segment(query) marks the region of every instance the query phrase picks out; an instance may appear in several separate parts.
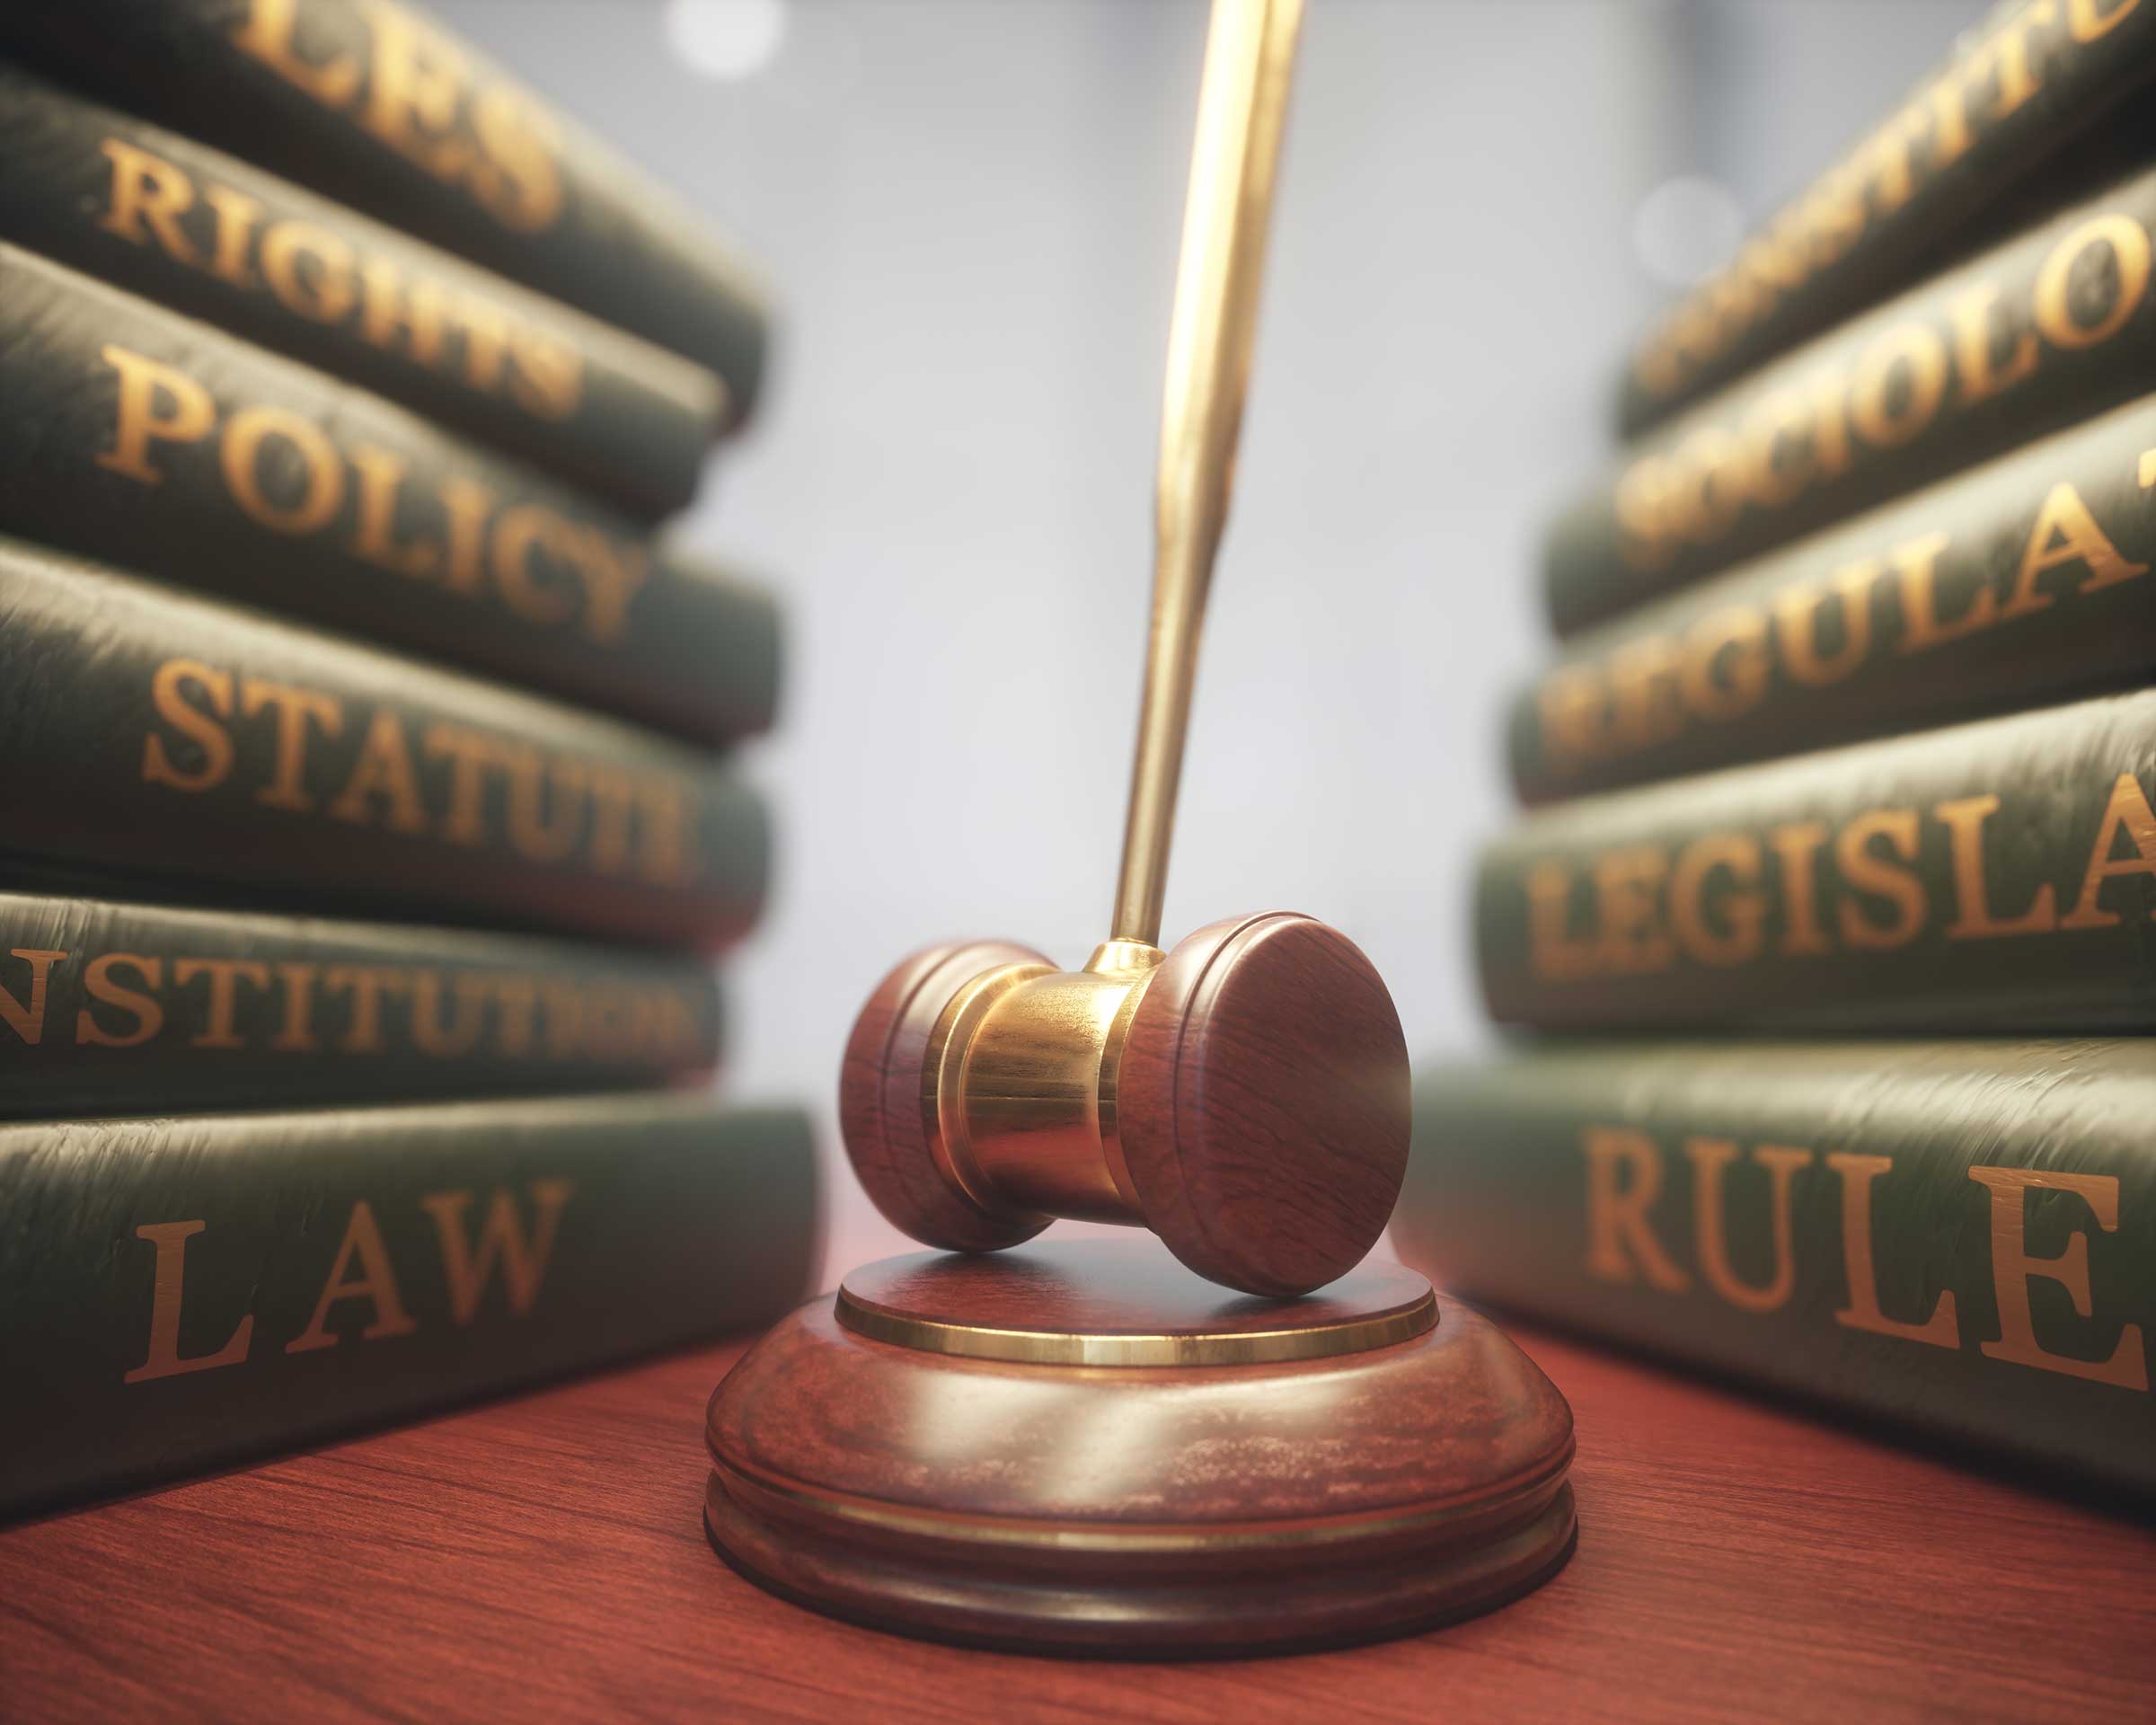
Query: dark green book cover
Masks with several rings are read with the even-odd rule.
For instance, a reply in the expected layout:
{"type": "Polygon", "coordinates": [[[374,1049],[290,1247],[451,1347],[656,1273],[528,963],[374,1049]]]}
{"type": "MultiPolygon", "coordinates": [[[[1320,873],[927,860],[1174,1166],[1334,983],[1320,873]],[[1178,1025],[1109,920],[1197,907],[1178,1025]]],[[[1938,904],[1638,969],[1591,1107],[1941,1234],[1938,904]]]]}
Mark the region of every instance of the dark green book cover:
{"type": "Polygon", "coordinates": [[[493,454],[369,393],[2,241],[0,247],[0,530],[367,638],[711,744],[764,729],[773,715],[777,672],[777,614],[768,591],[655,551],[640,525],[521,464],[493,454]]]}
{"type": "Polygon", "coordinates": [[[1558,660],[1513,703],[1507,729],[1512,781],[1523,801],[1536,803],[2149,681],[2156,662],[2156,400],[2146,397],[1851,521],[1631,611],[1569,640],[1558,660]]]}
{"type": "Polygon", "coordinates": [[[2156,690],[2109,696],[1554,804],[1526,818],[1482,852],[1476,874],[1475,936],[1481,984],[1490,1015],[1504,1023],[1562,1031],[1791,1030],[2050,1032],[2156,1030],[2156,690]]]}
{"type": "Polygon", "coordinates": [[[658,1087],[708,1077],[720,1057],[720,997],[708,962],[624,948],[450,929],[128,902],[82,896],[0,891],[0,1118],[80,1115],[658,1087]]]}
{"type": "Polygon", "coordinates": [[[1553,521],[1544,544],[1544,592],[1552,625],[1564,635],[2151,390],[2156,371],[2156,172],[2143,172],[1789,352],[1653,430],[1553,521]]]}
{"type": "Polygon", "coordinates": [[[0,538],[0,782],[12,818],[0,841],[0,882],[47,886],[75,871],[207,883],[269,905],[579,933],[715,949],[747,931],[764,901],[771,840],[764,805],[720,758],[608,720],[0,538]]]}
{"type": "Polygon", "coordinates": [[[374,391],[591,491],[644,518],[674,512],[693,499],[709,445],[723,422],[723,386],[702,368],[207,146],[98,104],[13,66],[0,66],[0,237],[374,391]]]}
{"type": "MultiPolygon", "coordinates": [[[[2156,77],[2156,8],[2143,0],[2034,0],[1995,9],[1877,125],[1741,245],[1734,258],[1657,318],[1633,349],[1618,388],[1620,431],[1632,437],[1776,353],[1905,285],[1954,251],[1961,230],[1988,227],[1996,211],[2072,174],[2066,161],[2083,139],[2130,130],[2134,115],[2120,109],[2156,77]]],[[[1833,14],[1852,55],[1862,54],[1866,11],[1853,6],[1833,14]]]]}
{"type": "Polygon", "coordinates": [[[2146,1495],[2156,1491],[2156,1408],[2149,1378],[2156,1322],[2156,1040],[2099,1042],[1638,1043],[1568,1046],[1421,1070],[1417,1082],[1412,1157],[1392,1235],[1401,1255],[1459,1293],[1759,1385],[2146,1495]]]}
{"type": "Polygon", "coordinates": [[[761,291],[742,260],[714,238],[674,195],[416,6],[379,0],[57,0],[0,7],[0,48],[128,111],[297,181],[346,205],[698,361],[723,379],[737,421],[753,408],[763,377],[767,321],[761,291]]]}
{"type": "Polygon", "coordinates": [[[357,1110],[28,1123],[0,1127],[0,1367],[9,1388],[0,1422],[0,1512],[12,1513],[178,1476],[776,1318],[808,1293],[819,1245],[817,1169],[807,1119],[796,1110],[729,1108],[700,1096],[600,1097],[357,1110]]]}

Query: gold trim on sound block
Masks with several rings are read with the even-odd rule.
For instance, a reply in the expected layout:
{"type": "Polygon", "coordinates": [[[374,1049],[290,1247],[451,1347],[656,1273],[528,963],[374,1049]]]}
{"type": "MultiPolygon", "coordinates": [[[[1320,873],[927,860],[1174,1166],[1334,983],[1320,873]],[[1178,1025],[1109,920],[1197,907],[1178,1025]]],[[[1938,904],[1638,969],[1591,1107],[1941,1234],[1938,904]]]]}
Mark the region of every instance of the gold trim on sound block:
{"type": "Polygon", "coordinates": [[[1210,1528],[1194,1526],[1100,1525],[1086,1527],[1032,1519],[950,1514],[918,1506],[876,1502],[752,1474],[716,1456],[706,1483],[707,1517],[716,1493],[737,1510],[770,1525],[799,1524],[802,1517],[859,1525],[906,1538],[1039,1552],[1160,1557],[1230,1551],[1251,1553],[1363,1544],[1418,1535],[1449,1535],[1453,1543],[1495,1531],[1511,1541],[1555,1523],[1568,1534],[1577,1511],[1567,1476],[1573,1452],[1568,1445],[1562,1457],[1495,1500],[1466,1505],[1448,1501],[1405,1506],[1330,1519],[1259,1527],[1210,1528]]]}
{"type": "Polygon", "coordinates": [[[1196,1331],[1180,1333],[1082,1333],[1003,1329],[911,1316],[860,1302],[842,1285],[836,1296],[835,1317],[844,1329],[870,1340],[951,1357],[1035,1365],[1107,1367],[1207,1367],[1274,1364],[1346,1356],[1409,1340],[1436,1327],[1436,1297],[1427,1287],[1409,1305],[1326,1323],[1259,1331],[1196,1331]]]}

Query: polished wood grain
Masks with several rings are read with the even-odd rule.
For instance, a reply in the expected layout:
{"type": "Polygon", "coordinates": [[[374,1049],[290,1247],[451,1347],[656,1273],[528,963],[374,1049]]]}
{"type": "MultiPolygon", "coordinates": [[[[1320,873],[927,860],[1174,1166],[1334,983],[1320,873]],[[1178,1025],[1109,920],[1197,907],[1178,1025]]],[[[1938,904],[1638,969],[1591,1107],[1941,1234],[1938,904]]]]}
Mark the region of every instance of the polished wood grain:
{"type": "Polygon", "coordinates": [[[1233,1288],[1278,1296],[1300,1294],[1338,1278],[1374,1246],[1398,1199],[1409,1152],[1410,1072],[1401,1029],[1384,982],[1351,940],[1322,923],[1291,913],[1269,913],[1213,923],[1179,942],[1150,982],[1133,1018],[1119,1066],[1118,1108],[1124,1158],[1150,1225],[1186,1265],[1233,1288]]]}
{"type": "Polygon", "coordinates": [[[946,1250],[991,1252],[1030,1239],[1047,1225],[1047,1216],[987,1210],[946,1178],[931,1152],[923,1103],[932,1030],[955,992],[984,973],[1016,964],[1054,969],[1042,954],[1008,942],[970,941],[940,944],[908,956],[882,978],[857,1017],[842,1057],[839,1092],[841,1131],[854,1172],[884,1218],[913,1238],[946,1250]]]}
{"type": "Polygon", "coordinates": [[[930,948],[904,960],[881,981],[856,1020],[841,1067],[840,1115],[846,1148],[863,1185],[886,1218],[922,1243],[948,1250],[994,1251],[1032,1237],[1055,1216],[1145,1225],[1196,1272],[1245,1293],[1293,1297],[1340,1277],[1375,1245],[1397,1200],[1408,1161],[1410,1076],[1402,1031],[1383,980],[1348,937],[1306,916],[1271,911],[1215,923],[1189,935],[1151,969],[1128,961],[1065,974],[1026,948],[978,941],[930,948]]]}
{"type": "MultiPolygon", "coordinates": [[[[1544,1376],[1492,1325],[1452,1301],[1411,1334],[1309,1358],[1217,1364],[1091,1365],[1030,1357],[971,1358],[862,1332],[829,1297],[797,1310],[752,1350],[713,1395],[706,1423],[715,1474],[706,1516],[728,1558],[775,1589],[841,1614],[992,1645],[1163,1655],[1367,1639],[1455,1617],[1532,1588],[1565,1559],[1576,1524],[1564,1475],[1573,1452],[1572,1414],[1544,1376]]],[[[1033,1243],[987,1259],[910,1257],[846,1278],[875,1291],[875,1313],[966,1326],[1002,1342],[1068,1321],[1211,1339],[1205,1314],[1223,1312],[1222,1337],[1247,1341],[1253,1319],[1353,1341],[1341,1320],[1393,1315],[1429,1291],[1417,1271],[1380,1264],[1338,1281],[1326,1299],[1274,1303],[1228,1294],[1175,1262],[1157,1241],[1033,1243]]]]}
{"type": "Polygon", "coordinates": [[[830,1622],[765,1595],[714,1560],[701,1526],[704,1401],[738,1349],[713,1349],[155,1494],[0,1531],[0,1709],[13,1721],[175,1718],[437,1721],[655,1719],[981,1724],[984,1720],[1205,1721],[2147,1721],[2156,1711],[2156,1539],[2148,1527],[1537,1333],[1515,1330],[1577,1412],[1581,1544],[1564,1570],[1522,1601],[1437,1632],[1343,1652],[1163,1668],[1063,1661],[956,1650],[830,1622]]]}

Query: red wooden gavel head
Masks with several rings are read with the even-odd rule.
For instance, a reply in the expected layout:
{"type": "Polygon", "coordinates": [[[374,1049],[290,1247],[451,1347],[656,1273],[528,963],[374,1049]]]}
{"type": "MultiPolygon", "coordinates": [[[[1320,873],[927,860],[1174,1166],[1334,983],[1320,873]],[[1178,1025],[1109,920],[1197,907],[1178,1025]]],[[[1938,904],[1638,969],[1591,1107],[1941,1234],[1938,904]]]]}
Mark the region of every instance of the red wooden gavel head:
{"type": "Polygon", "coordinates": [[[1409,1143],[1409,1063],[1398,1016],[1377,971],[1345,935],[1305,916],[1269,912],[1202,927],[1167,954],[1129,941],[1105,943],[1083,971],[1059,971],[1038,951],[995,941],[943,944],[909,957],[882,980],[858,1017],[844,1054],[839,1091],[844,1137],[855,1172],[884,1216],[926,1245],[976,1252],[1016,1245],[1060,1216],[1147,1225],[1195,1272],[1249,1294],[1302,1295],[1342,1275],[1367,1253],[1388,1221],[1403,1178],[1409,1143]]]}

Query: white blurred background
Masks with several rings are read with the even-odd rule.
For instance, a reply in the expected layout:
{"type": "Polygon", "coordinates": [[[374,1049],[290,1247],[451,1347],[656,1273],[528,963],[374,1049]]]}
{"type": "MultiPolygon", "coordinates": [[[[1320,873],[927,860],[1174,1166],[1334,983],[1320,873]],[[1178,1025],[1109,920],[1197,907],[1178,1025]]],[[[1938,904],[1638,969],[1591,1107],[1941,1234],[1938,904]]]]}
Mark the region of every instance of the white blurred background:
{"type": "MultiPolygon", "coordinates": [[[[832,1101],[839,1051],[861,999],[903,952],[949,935],[1015,937],[1074,966],[1107,932],[1146,617],[1158,395],[1205,20],[1199,0],[430,0],[437,12],[676,191],[763,265],[783,319],[767,402],[750,436],[719,456],[683,540],[760,571],[785,595],[792,634],[782,730],[749,757],[781,819],[780,889],[764,930],[734,963],[733,1088],[817,1108],[832,1170],[834,1268],[897,1246],[844,1170],[832,1101]]],[[[1497,715],[1543,651],[1533,568],[1540,518],[1604,458],[1616,364],[1644,317],[1854,139],[1983,12],[1975,0],[1310,0],[1233,513],[1214,592],[1162,943],[1233,911],[1293,907],[1343,927],[1388,978],[1414,1049],[1464,1048],[1483,1039],[1465,928],[1471,845],[1507,818],[1497,715]]]]}

